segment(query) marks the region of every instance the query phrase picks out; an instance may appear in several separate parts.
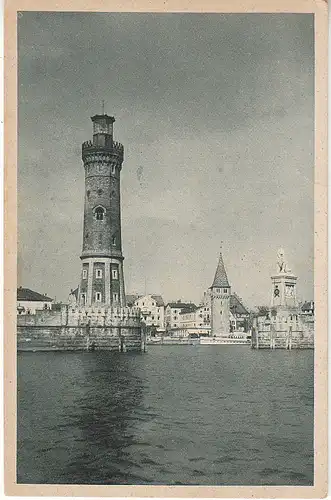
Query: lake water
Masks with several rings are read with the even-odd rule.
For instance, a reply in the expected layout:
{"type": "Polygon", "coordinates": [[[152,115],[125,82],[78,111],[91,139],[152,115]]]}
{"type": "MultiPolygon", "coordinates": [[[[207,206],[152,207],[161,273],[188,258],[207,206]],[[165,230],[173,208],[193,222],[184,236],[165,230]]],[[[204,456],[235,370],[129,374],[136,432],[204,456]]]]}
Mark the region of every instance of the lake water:
{"type": "Polygon", "coordinates": [[[246,346],[150,346],[146,354],[95,352],[91,353],[29,352],[18,354],[18,464],[17,479],[19,483],[212,485],[311,485],[313,481],[313,351],[253,350],[246,346]]]}

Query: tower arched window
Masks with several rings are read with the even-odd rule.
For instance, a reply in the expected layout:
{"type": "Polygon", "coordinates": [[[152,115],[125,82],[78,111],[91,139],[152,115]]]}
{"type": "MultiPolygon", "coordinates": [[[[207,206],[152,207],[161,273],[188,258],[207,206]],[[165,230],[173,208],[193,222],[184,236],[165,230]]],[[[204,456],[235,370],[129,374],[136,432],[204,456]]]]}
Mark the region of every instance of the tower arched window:
{"type": "Polygon", "coordinates": [[[95,212],[96,218],[98,220],[103,220],[104,216],[104,210],[100,207],[98,208],[97,208],[95,212]]]}
{"type": "Polygon", "coordinates": [[[97,206],[94,210],[94,215],[96,220],[104,220],[105,213],[106,213],[105,209],[101,206],[97,206]]]}

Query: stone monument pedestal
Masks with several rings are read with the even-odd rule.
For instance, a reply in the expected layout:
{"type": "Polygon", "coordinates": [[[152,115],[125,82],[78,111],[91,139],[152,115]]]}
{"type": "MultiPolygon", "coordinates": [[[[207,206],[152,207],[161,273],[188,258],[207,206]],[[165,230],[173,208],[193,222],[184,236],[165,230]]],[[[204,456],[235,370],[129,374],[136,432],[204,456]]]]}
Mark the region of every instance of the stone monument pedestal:
{"type": "Polygon", "coordinates": [[[272,283],[272,287],[271,308],[279,308],[285,309],[288,307],[292,309],[297,307],[297,302],[296,287],[297,277],[292,273],[279,273],[271,277],[272,283]]]}

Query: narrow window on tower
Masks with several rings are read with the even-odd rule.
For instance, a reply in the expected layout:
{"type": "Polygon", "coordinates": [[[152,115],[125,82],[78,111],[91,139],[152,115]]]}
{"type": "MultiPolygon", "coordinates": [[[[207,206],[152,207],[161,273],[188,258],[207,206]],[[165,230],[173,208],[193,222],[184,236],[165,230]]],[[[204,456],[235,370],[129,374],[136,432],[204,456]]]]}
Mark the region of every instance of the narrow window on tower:
{"type": "Polygon", "coordinates": [[[227,289],[224,289],[224,293],[227,294],[228,290],[227,292],[227,289]]]}
{"type": "Polygon", "coordinates": [[[112,272],[112,278],[115,280],[119,279],[118,278],[118,273],[116,269],[113,269],[112,272]]]}
{"type": "Polygon", "coordinates": [[[101,302],[102,300],[102,296],[101,292],[96,292],[95,297],[95,301],[97,302],[101,302]]]}
{"type": "Polygon", "coordinates": [[[116,245],[116,237],[115,234],[112,238],[112,245],[116,245]]]}
{"type": "Polygon", "coordinates": [[[113,293],[113,302],[118,302],[118,293],[113,293]]]}
{"type": "Polygon", "coordinates": [[[102,278],[102,269],[97,269],[96,272],[96,278],[102,278]]]}
{"type": "Polygon", "coordinates": [[[98,220],[102,220],[104,219],[104,215],[105,211],[104,208],[100,207],[97,207],[95,210],[95,219],[98,220]]]}
{"type": "Polygon", "coordinates": [[[83,269],[82,277],[83,279],[87,279],[87,270],[85,269],[83,269]]]}
{"type": "Polygon", "coordinates": [[[81,304],[84,306],[85,305],[86,297],[85,293],[82,293],[81,296],[81,304]]]}

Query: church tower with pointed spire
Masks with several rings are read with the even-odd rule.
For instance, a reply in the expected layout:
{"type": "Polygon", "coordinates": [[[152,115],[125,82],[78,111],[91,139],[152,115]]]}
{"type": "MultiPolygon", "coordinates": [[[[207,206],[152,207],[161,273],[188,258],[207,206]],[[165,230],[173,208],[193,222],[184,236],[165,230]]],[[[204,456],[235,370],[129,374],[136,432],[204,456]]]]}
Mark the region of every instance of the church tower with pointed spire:
{"type": "Polygon", "coordinates": [[[211,336],[222,337],[228,336],[230,332],[230,305],[231,289],[225,268],[222,254],[222,250],[221,250],[218,263],[213,282],[210,288],[211,306],[211,336]]]}

